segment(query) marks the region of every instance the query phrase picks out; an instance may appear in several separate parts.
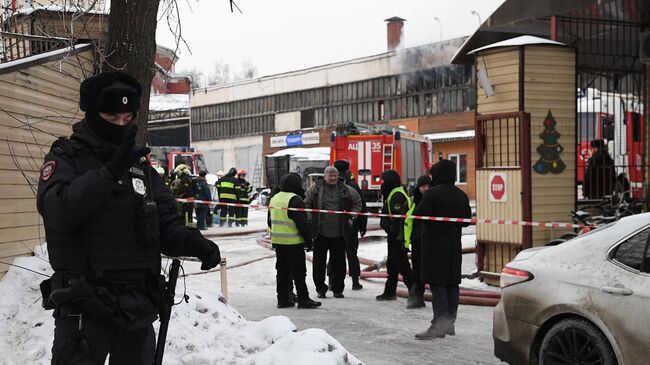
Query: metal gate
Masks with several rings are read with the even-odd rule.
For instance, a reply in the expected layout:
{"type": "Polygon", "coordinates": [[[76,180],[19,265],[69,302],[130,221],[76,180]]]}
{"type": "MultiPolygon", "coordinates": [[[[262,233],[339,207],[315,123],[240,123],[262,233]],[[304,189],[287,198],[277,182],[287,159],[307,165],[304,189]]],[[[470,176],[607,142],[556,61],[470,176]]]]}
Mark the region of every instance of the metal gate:
{"type": "Polygon", "coordinates": [[[644,70],[639,57],[639,35],[650,25],[635,22],[605,19],[617,15],[613,8],[600,13],[590,13],[585,17],[551,17],[551,38],[577,48],[577,67],[576,74],[578,89],[576,109],[576,181],[578,202],[598,200],[614,193],[625,193],[636,198],[647,198],[647,191],[644,177],[647,168],[645,132],[644,107],[647,103],[644,70]]]}
{"type": "MultiPolygon", "coordinates": [[[[531,221],[531,158],[530,135],[530,114],[523,112],[476,115],[476,174],[477,218],[531,221]]],[[[485,224],[477,226],[477,265],[479,273],[486,279],[496,278],[505,264],[513,259],[520,250],[531,247],[532,237],[531,227],[524,227],[517,225],[504,225],[485,224]]]]}

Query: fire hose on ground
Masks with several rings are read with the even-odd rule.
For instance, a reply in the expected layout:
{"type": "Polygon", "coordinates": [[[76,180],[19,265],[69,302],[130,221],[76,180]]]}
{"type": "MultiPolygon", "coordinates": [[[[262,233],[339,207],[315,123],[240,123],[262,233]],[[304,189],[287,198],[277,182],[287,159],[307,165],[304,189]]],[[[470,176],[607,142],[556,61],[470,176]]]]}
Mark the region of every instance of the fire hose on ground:
{"type": "MultiPolygon", "coordinates": [[[[460,304],[468,305],[487,306],[496,306],[499,301],[501,296],[499,292],[464,288],[460,288],[460,304]]],[[[383,279],[387,278],[388,274],[384,271],[375,271],[386,265],[379,262],[362,257],[358,257],[360,263],[367,266],[361,270],[360,277],[364,279],[378,278],[383,279]]],[[[259,237],[257,241],[261,246],[268,248],[272,247],[269,236],[259,237]]],[[[408,291],[403,289],[397,289],[396,295],[403,298],[408,298],[408,291]]],[[[432,297],[431,292],[424,293],[424,300],[431,301],[432,297]]],[[[468,249],[463,249],[463,253],[471,253],[475,251],[472,247],[468,249]]],[[[311,262],[313,259],[311,255],[306,255],[306,259],[311,262]]],[[[399,281],[403,281],[401,275],[397,277],[399,281]]],[[[425,288],[429,288],[428,283],[425,288]]]]}

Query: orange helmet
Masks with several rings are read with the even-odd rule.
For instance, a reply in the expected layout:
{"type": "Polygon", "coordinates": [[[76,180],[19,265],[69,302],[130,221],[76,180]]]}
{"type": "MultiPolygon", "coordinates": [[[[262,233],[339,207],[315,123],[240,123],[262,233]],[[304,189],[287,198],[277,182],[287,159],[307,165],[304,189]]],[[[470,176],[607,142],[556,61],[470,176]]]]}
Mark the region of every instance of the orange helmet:
{"type": "Polygon", "coordinates": [[[238,171],[238,175],[246,175],[247,173],[248,172],[244,169],[242,169],[238,171]]]}

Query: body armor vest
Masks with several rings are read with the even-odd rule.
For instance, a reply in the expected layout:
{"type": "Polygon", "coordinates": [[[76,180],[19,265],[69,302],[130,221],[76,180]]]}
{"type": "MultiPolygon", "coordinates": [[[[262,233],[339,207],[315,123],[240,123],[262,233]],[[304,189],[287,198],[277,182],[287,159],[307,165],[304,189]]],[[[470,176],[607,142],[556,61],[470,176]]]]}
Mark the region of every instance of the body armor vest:
{"type": "MultiPolygon", "coordinates": [[[[110,280],[110,271],[118,270],[151,271],[157,274],[160,270],[160,243],[158,237],[158,227],[152,226],[151,219],[147,219],[147,205],[151,206],[151,197],[150,178],[142,167],[134,166],[114,185],[109,198],[104,202],[87,202],[91,204],[102,204],[95,215],[86,217],[86,221],[80,223],[73,232],[61,232],[50,229],[45,225],[50,262],[54,270],[85,272],[99,279],[104,278],[110,280]],[[148,230],[156,230],[153,235],[154,239],[148,230]]],[[[88,171],[101,168],[103,164],[89,149],[79,142],[67,140],[61,142],[69,145],[62,150],[72,158],[77,177],[88,171]],[[69,155],[72,149],[74,155],[69,155]],[[69,144],[74,146],[71,150],[69,144]]],[[[129,279],[122,273],[118,276],[122,279],[129,279]]],[[[155,221],[157,226],[157,212],[155,221]]]]}

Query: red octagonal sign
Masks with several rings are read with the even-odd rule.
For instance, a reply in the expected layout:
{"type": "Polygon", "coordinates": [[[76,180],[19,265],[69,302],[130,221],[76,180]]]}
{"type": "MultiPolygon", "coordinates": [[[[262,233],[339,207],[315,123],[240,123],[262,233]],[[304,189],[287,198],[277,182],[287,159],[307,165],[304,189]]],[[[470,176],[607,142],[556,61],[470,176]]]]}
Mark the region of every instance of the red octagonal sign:
{"type": "Polygon", "coordinates": [[[502,201],[506,192],[506,183],[501,175],[494,175],[490,182],[490,193],[494,201],[502,201]]]}

